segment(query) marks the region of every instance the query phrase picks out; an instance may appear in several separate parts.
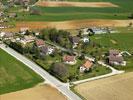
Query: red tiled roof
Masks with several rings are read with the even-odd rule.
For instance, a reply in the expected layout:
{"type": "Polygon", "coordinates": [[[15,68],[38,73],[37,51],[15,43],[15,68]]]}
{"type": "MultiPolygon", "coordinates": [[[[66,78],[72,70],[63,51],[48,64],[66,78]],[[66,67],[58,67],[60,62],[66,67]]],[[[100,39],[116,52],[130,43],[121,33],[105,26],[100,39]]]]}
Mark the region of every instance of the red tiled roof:
{"type": "Polygon", "coordinates": [[[68,62],[73,61],[75,60],[75,56],[64,55],[66,56],[63,57],[63,61],[70,61],[68,62]]]}
{"type": "Polygon", "coordinates": [[[86,68],[91,68],[93,64],[91,61],[87,60],[82,66],[86,68]]]}
{"type": "Polygon", "coordinates": [[[36,40],[36,45],[39,46],[45,45],[45,42],[43,40],[39,39],[36,40]]]}

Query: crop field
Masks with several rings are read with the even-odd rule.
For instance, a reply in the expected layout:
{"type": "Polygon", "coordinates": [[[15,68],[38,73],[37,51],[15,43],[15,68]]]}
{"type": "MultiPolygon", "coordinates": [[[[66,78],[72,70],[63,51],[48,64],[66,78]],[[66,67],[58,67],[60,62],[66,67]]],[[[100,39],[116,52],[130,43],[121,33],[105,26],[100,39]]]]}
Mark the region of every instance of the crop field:
{"type": "Polygon", "coordinates": [[[129,72],[131,73],[127,73],[120,75],[118,75],[103,79],[93,81],[80,84],[74,87],[74,89],[75,91],[86,99],[89,100],[132,100],[133,98],[133,84],[132,86],[133,82],[133,72],[129,72]]]}
{"type": "Polygon", "coordinates": [[[26,66],[22,63],[17,60],[2,50],[0,48],[0,94],[8,93],[10,92],[17,91],[23,89],[32,87],[36,85],[41,82],[43,82],[43,79],[39,76],[26,66]]]}
{"type": "Polygon", "coordinates": [[[41,6],[44,7],[68,7],[72,6],[77,7],[118,7],[118,6],[113,4],[109,2],[76,2],[62,1],[57,1],[59,2],[53,1],[38,1],[35,5],[41,6]]]}
{"type": "MultiPolygon", "coordinates": [[[[131,15],[133,7],[133,1],[131,0],[126,0],[126,2],[123,0],[86,0],[84,1],[91,2],[109,2],[113,4],[119,6],[117,7],[107,7],[105,8],[104,6],[99,8],[100,7],[76,7],[71,5],[71,7],[62,7],[58,6],[54,7],[47,7],[38,6],[38,5],[33,7],[34,9],[38,9],[41,13],[41,15],[30,15],[29,13],[17,12],[20,14],[18,19],[17,20],[17,21],[21,20],[26,21],[58,21],[73,20],[90,19],[129,19],[130,14],[131,15]]],[[[85,0],[80,0],[83,1],[85,0]]]]}
{"type": "Polygon", "coordinates": [[[58,100],[67,100],[67,98],[63,95],[56,89],[50,86],[50,85],[44,84],[46,85],[39,85],[35,87],[19,91],[11,93],[4,94],[0,96],[1,99],[0,100],[55,100],[55,98],[58,100]]]}
{"type": "MultiPolygon", "coordinates": [[[[19,31],[21,27],[28,27],[33,30],[47,28],[47,27],[52,28],[62,29],[66,30],[71,29],[78,29],[88,27],[94,26],[107,27],[107,26],[114,27],[126,27],[130,25],[128,24],[132,22],[133,24],[133,20],[101,20],[95,19],[93,20],[79,20],[69,21],[65,21],[57,22],[59,21],[54,22],[50,22],[36,21],[30,21],[16,22],[16,26],[14,28],[4,29],[2,30],[5,31],[11,32],[9,31],[15,32],[19,31]]],[[[125,33],[127,33],[126,31],[125,33]]]]}

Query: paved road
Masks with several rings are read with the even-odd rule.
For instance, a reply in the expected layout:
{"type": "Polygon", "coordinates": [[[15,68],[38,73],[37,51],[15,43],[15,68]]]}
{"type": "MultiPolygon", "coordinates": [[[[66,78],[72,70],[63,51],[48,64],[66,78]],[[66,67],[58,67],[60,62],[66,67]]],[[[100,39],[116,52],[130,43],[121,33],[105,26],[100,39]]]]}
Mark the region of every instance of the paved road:
{"type": "Polygon", "coordinates": [[[91,81],[100,79],[112,76],[118,74],[124,73],[125,72],[121,71],[117,73],[111,72],[111,73],[99,76],[90,78],[88,79],[77,81],[71,83],[75,84],[81,84],[82,83],[91,81]]]}
{"type": "MultiPolygon", "coordinates": [[[[99,76],[91,78],[86,79],[73,82],[71,83],[76,84],[80,84],[81,83],[90,81],[99,79],[109,77],[110,76],[120,74],[125,72],[123,71],[121,71],[117,70],[111,66],[108,65],[101,61],[98,61],[98,65],[99,64],[106,67],[111,69],[113,71],[111,73],[99,76]]],[[[74,51],[64,48],[53,43],[51,43],[47,41],[45,41],[46,43],[56,47],[57,48],[63,51],[70,52],[74,52],[79,55],[83,55],[81,54],[85,55],[85,58],[90,59],[88,60],[94,61],[94,58],[92,57],[86,56],[85,54],[78,52],[76,51],[78,50],[74,50],[74,51]]]]}
{"type": "Polygon", "coordinates": [[[41,68],[39,67],[41,66],[39,66],[22,55],[18,53],[14,50],[8,47],[7,49],[4,44],[0,44],[0,48],[2,49],[17,59],[22,62],[37,73],[48,82],[48,83],[56,88],[68,98],[68,99],[73,100],[81,100],[81,98],[74,93],[69,89],[69,84],[60,82],[60,81],[51,75],[46,71],[41,68]]]}
{"type": "Polygon", "coordinates": [[[111,69],[113,71],[111,73],[103,75],[90,78],[86,79],[73,82],[72,83],[74,84],[78,84],[91,81],[103,78],[109,77],[115,75],[124,73],[126,71],[121,71],[117,70],[110,66],[101,61],[98,61],[98,63],[106,67],[111,69]]]}

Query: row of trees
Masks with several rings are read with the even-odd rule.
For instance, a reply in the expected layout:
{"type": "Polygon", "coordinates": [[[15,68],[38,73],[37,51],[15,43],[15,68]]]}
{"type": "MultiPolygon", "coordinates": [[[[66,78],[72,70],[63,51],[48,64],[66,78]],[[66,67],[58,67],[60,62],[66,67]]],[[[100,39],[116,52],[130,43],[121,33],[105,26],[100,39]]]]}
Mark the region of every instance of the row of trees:
{"type": "Polygon", "coordinates": [[[70,35],[70,33],[66,31],[62,30],[58,30],[54,28],[52,29],[45,29],[41,30],[41,33],[39,37],[40,38],[44,40],[50,41],[49,40],[60,45],[61,46],[67,48],[72,48],[72,45],[69,39],[70,35]]]}

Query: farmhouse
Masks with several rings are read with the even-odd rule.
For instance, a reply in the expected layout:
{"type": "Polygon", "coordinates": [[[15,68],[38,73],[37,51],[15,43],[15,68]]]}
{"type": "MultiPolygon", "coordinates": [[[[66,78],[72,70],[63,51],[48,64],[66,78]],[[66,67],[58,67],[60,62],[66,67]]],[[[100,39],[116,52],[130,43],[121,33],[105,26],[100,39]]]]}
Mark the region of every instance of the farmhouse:
{"type": "Polygon", "coordinates": [[[93,64],[91,61],[87,60],[86,61],[80,68],[80,72],[83,72],[88,71],[92,68],[93,64]]]}
{"type": "Polygon", "coordinates": [[[41,47],[45,45],[45,42],[41,39],[37,39],[35,42],[37,47],[41,47]]]}
{"type": "Polygon", "coordinates": [[[126,61],[124,61],[124,59],[121,54],[120,54],[118,50],[110,50],[109,53],[109,58],[108,56],[109,62],[109,64],[112,65],[118,65],[125,66],[126,65],[126,61]]]}
{"type": "Polygon", "coordinates": [[[63,58],[63,62],[67,64],[74,65],[72,64],[76,64],[76,61],[75,56],[65,55],[63,58]]]}

